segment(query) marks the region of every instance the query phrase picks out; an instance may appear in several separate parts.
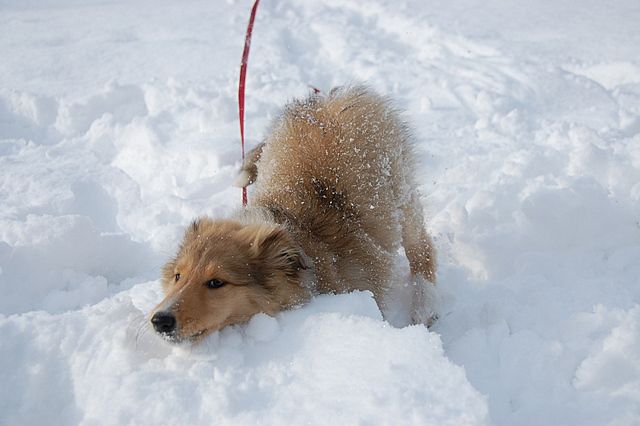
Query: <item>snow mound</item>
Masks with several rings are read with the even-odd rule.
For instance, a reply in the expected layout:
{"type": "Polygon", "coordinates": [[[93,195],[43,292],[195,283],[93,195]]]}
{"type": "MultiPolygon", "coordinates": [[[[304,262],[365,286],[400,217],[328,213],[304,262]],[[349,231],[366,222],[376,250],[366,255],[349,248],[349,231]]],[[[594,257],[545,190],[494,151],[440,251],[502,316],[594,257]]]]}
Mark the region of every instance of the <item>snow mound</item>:
{"type": "Polygon", "coordinates": [[[0,337],[13,343],[0,346],[7,385],[0,392],[0,410],[4,424],[46,424],[51,419],[50,406],[55,404],[57,423],[140,424],[260,424],[397,423],[423,425],[479,425],[488,423],[486,399],[469,385],[462,369],[445,359],[439,337],[420,326],[397,329],[384,323],[370,292],[318,297],[306,308],[283,313],[275,318],[257,314],[247,325],[228,328],[209,337],[198,347],[177,347],[167,344],[145,328],[145,314],[154,301],[148,294],[159,295],[157,282],[139,285],[83,310],[56,315],[40,312],[0,318],[0,337]]]}

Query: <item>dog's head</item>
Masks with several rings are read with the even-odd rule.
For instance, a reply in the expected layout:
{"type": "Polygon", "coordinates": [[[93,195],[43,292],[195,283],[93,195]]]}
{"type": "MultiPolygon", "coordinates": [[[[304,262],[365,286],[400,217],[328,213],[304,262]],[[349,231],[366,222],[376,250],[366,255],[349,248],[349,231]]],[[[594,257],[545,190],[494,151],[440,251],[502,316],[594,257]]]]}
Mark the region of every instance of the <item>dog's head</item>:
{"type": "Polygon", "coordinates": [[[307,267],[304,254],[284,227],[268,223],[246,224],[229,220],[215,220],[204,218],[196,221],[186,230],[181,247],[175,257],[163,267],[162,282],[166,296],[151,314],[151,322],[155,330],[168,340],[174,342],[197,341],[202,337],[226,326],[247,321],[256,313],[262,312],[272,315],[286,308],[302,303],[309,297],[308,290],[302,286],[302,275],[307,267]]]}

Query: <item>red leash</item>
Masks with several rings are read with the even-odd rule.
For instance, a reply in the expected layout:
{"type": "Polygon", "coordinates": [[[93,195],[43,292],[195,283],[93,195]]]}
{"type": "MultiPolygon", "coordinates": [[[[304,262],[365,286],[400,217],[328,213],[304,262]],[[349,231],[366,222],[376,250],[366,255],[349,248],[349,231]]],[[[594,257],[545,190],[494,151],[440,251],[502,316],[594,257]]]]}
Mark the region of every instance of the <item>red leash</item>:
{"type": "MultiPolygon", "coordinates": [[[[252,7],[249,22],[247,28],[244,47],[240,69],[238,94],[239,116],[240,129],[242,153],[242,159],[244,162],[245,154],[244,129],[245,93],[245,83],[249,53],[250,49],[252,32],[257,8],[260,0],[255,0],[252,7]]],[[[243,206],[247,206],[247,187],[242,187],[242,202],[243,206]]]]}

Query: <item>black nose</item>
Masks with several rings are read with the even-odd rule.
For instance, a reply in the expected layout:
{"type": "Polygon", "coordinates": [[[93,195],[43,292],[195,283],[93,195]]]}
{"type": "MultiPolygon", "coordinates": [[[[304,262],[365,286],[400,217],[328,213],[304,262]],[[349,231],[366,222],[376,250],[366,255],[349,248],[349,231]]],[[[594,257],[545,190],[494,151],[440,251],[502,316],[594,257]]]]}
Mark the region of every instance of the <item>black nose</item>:
{"type": "Polygon", "coordinates": [[[155,330],[159,333],[166,334],[170,334],[174,332],[176,327],[176,319],[174,315],[168,312],[156,312],[151,319],[153,325],[155,330]]]}

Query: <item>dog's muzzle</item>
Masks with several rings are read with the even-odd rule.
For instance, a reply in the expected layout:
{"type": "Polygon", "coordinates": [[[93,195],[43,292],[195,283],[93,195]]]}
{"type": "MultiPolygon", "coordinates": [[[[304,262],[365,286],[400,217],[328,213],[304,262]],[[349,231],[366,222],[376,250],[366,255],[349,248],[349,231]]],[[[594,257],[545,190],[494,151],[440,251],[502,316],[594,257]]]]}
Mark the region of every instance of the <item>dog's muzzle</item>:
{"type": "Polygon", "coordinates": [[[176,330],[177,322],[175,317],[172,313],[168,312],[161,311],[155,313],[151,319],[154,329],[159,333],[168,336],[170,336],[174,334],[176,330]]]}

